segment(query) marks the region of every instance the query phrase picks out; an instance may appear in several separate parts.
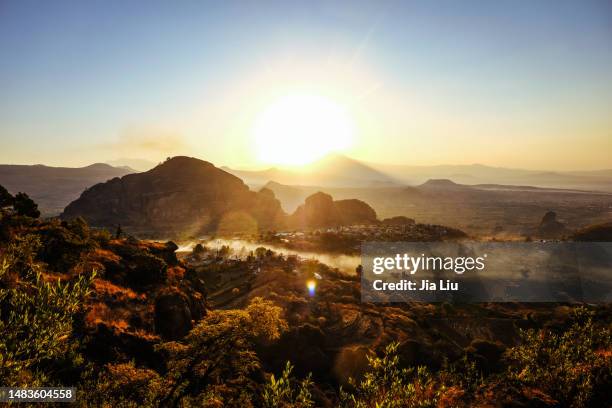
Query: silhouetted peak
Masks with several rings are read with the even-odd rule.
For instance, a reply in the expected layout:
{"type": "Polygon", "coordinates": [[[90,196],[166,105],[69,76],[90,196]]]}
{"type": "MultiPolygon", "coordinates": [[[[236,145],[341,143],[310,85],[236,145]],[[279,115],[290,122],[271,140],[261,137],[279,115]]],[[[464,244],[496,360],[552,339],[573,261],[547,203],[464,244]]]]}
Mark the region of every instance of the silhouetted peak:
{"type": "Polygon", "coordinates": [[[199,159],[191,157],[185,156],[174,156],[176,157],[169,158],[165,161],[154,168],[153,171],[166,170],[182,170],[192,168],[210,168],[215,167],[212,163],[199,159]]]}
{"type": "Polygon", "coordinates": [[[98,170],[111,169],[115,167],[105,163],[95,163],[90,165],[84,167],[84,168],[89,169],[94,169],[98,170]]]}
{"type": "Polygon", "coordinates": [[[544,224],[554,222],[556,221],[557,215],[554,211],[549,211],[545,213],[541,222],[544,224]]]}
{"type": "Polygon", "coordinates": [[[456,183],[451,180],[447,179],[429,179],[429,180],[417,187],[420,189],[427,190],[469,190],[470,187],[456,183]]]}

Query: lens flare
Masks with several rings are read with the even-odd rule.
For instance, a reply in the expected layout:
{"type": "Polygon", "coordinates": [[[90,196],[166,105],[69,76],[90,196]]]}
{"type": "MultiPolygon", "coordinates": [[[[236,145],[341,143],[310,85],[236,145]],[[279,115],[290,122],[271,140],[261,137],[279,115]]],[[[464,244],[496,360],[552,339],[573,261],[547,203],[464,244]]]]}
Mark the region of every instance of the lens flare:
{"type": "Polygon", "coordinates": [[[311,297],[315,295],[316,285],[316,281],[314,280],[308,280],[306,285],[308,290],[309,294],[311,297]]]}

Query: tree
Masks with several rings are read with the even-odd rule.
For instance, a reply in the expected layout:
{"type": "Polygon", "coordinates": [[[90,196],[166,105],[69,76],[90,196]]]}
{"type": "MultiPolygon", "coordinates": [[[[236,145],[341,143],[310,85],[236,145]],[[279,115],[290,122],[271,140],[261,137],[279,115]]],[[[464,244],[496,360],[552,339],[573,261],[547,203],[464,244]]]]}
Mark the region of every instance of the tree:
{"type": "Polygon", "coordinates": [[[0,208],[7,207],[13,205],[14,197],[7,191],[8,190],[1,185],[0,186],[0,208]]]}
{"type": "Polygon", "coordinates": [[[38,205],[25,193],[20,192],[15,196],[13,206],[18,215],[26,216],[33,218],[37,218],[40,216],[40,212],[38,209],[38,205]]]}

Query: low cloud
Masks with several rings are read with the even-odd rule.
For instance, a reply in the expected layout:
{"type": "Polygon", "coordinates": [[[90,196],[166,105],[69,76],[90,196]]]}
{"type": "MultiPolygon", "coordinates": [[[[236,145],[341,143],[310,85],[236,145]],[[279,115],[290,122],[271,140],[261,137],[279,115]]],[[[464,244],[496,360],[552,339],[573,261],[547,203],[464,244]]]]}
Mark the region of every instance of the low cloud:
{"type": "Polygon", "coordinates": [[[106,149],[119,151],[123,153],[127,152],[134,154],[149,156],[170,155],[181,151],[186,148],[186,143],[184,138],[179,132],[167,129],[162,129],[154,127],[140,126],[138,127],[130,126],[120,133],[119,137],[116,141],[103,145],[106,149]]]}

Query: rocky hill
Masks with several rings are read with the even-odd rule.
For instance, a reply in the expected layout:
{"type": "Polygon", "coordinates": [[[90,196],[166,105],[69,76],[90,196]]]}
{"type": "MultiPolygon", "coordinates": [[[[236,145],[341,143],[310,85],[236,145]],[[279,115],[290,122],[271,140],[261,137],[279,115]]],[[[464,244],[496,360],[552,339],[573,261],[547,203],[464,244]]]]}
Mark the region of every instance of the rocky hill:
{"type": "Polygon", "coordinates": [[[299,207],[288,219],[288,225],[295,228],[313,228],[344,225],[378,223],[376,213],[366,202],[355,199],[351,199],[334,201],[331,195],[319,192],[306,198],[305,203],[299,207]]]}
{"type": "Polygon", "coordinates": [[[69,204],[61,215],[62,219],[71,219],[81,216],[94,226],[115,228],[119,224],[124,230],[136,233],[175,235],[180,234],[193,235],[206,232],[227,231],[255,231],[274,227],[283,220],[285,215],[271,191],[253,192],[238,178],[216,167],[208,162],[188,157],[174,157],[146,172],[129,175],[96,185],[84,191],[78,199],[69,204]]]}
{"type": "Polygon", "coordinates": [[[42,165],[0,165],[0,185],[4,186],[13,194],[24,192],[37,202],[42,213],[50,216],[59,214],[67,204],[76,199],[84,189],[97,183],[103,182],[116,177],[120,177],[134,172],[133,170],[111,166],[107,164],[97,163],[89,166],[77,168],[61,167],[54,167],[42,165]]]}

